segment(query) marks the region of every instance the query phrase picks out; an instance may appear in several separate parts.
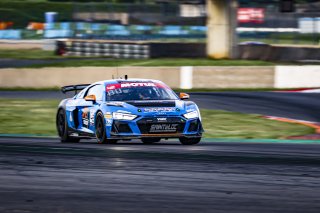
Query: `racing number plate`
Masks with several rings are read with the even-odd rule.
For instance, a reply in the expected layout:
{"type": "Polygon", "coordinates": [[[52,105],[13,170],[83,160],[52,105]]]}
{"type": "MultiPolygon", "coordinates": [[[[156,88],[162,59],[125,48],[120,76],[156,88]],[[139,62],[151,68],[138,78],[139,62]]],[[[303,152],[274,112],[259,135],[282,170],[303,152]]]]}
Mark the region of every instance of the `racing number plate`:
{"type": "Polygon", "coordinates": [[[173,133],[177,132],[177,126],[180,124],[153,124],[150,126],[149,133],[173,133]]]}

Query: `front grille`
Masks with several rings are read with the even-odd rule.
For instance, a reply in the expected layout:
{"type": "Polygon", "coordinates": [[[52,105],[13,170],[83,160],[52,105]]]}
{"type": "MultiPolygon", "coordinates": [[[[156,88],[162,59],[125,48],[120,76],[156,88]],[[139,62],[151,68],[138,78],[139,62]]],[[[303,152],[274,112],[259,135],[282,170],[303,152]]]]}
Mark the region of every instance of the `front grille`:
{"type": "Polygon", "coordinates": [[[119,133],[132,133],[132,131],[128,124],[123,122],[118,121],[114,121],[112,128],[112,132],[119,133]]]}
{"type": "Polygon", "coordinates": [[[198,120],[195,120],[191,122],[188,129],[188,132],[194,132],[198,130],[199,123],[198,120]]]}
{"type": "Polygon", "coordinates": [[[145,118],[138,121],[137,123],[141,133],[144,134],[158,134],[177,133],[182,133],[184,129],[185,125],[185,120],[178,117],[159,117],[157,118],[145,118]]]}

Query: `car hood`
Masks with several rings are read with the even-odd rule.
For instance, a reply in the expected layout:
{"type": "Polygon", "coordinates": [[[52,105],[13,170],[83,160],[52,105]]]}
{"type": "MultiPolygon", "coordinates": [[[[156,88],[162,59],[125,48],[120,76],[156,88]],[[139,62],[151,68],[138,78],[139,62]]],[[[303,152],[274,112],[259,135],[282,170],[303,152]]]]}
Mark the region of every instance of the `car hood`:
{"type": "Polygon", "coordinates": [[[136,107],[142,108],[143,107],[176,107],[176,100],[152,100],[146,101],[148,100],[144,100],[140,101],[129,101],[125,102],[136,107]]]}
{"type": "Polygon", "coordinates": [[[194,103],[190,101],[174,100],[143,100],[141,101],[137,101],[115,102],[109,102],[106,104],[110,107],[110,111],[115,112],[132,113],[143,116],[149,116],[166,115],[171,116],[184,114],[193,108],[197,109],[194,103]]]}

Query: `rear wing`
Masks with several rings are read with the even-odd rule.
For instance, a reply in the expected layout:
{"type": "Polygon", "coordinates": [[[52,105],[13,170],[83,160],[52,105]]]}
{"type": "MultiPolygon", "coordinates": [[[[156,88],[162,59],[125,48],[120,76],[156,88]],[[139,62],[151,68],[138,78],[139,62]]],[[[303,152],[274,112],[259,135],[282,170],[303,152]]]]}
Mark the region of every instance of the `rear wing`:
{"type": "Polygon", "coordinates": [[[80,84],[78,85],[70,85],[61,87],[61,91],[64,93],[70,92],[71,91],[75,91],[75,94],[77,94],[77,91],[81,90],[85,88],[91,84],[80,84]]]}

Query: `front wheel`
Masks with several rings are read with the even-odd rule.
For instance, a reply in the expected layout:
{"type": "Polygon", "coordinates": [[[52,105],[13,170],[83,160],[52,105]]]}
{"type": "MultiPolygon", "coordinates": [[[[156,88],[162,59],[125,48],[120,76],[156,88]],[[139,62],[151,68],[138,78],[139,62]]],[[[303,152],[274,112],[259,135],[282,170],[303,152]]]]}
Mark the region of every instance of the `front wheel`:
{"type": "Polygon", "coordinates": [[[179,138],[180,143],[184,145],[192,145],[197,144],[201,141],[201,137],[189,138],[181,137],[183,138],[179,138]]]}
{"type": "Polygon", "coordinates": [[[80,139],[78,138],[72,137],[68,135],[68,127],[66,119],[66,114],[64,109],[59,109],[58,113],[57,114],[56,121],[56,125],[59,137],[60,137],[60,141],[63,143],[71,142],[76,143],[80,141],[80,139]]]}
{"type": "Polygon", "coordinates": [[[95,134],[96,132],[96,138],[98,139],[98,143],[104,143],[113,144],[117,143],[117,140],[111,139],[107,139],[106,136],[106,131],[104,118],[101,112],[99,112],[97,113],[96,122],[96,126],[95,124],[96,129],[95,134]]]}

